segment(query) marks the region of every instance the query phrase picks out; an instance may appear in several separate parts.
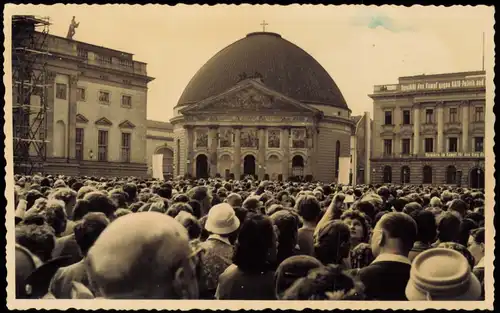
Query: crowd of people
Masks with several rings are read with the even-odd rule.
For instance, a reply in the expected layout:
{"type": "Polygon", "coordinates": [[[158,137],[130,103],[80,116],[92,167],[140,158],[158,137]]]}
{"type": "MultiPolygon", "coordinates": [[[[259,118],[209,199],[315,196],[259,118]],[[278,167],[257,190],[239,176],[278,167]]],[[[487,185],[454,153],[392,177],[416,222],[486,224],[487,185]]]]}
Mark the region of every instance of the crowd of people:
{"type": "Polygon", "coordinates": [[[238,300],[484,300],[484,264],[485,244],[484,213],[484,191],[450,186],[376,185],[346,186],[308,182],[297,182],[209,179],[174,179],[167,181],[129,177],[122,178],[74,177],[43,175],[15,175],[16,297],[24,299],[203,299],[238,300]]]}

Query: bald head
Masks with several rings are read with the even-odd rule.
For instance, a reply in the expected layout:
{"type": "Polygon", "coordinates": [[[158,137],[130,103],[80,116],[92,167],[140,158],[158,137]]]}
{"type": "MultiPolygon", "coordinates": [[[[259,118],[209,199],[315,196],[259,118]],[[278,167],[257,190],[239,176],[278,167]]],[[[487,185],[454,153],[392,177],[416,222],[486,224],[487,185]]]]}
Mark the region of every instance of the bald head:
{"type": "Polygon", "coordinates": [[[155,212],[142,212],[124,216],[110,224],[101,234],[88,253],[87,263],[91,280],[104,297],[115,298],[179,298],[181,293],[174,291],[173,283],[178,269],[189,263],[189,256],[191,252],[188,242],[188,233],[182,225],[170,216],[155,212]]]}

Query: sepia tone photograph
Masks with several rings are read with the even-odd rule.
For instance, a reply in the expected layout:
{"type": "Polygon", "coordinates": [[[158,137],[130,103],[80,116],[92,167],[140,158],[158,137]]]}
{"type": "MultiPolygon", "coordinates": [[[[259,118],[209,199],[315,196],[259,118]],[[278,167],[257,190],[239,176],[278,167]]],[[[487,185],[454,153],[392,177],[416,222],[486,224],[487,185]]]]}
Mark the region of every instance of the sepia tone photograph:
{"type": "Polygon", "coordinates": [[[7,282],[7,306],[11,309],[45,308],[120,309],[305,309],[363,309],[390,308],[493,309],[494,289],[494,90],[494,8],[485,6],[416,6],[212,5],[6,5],[4,11],[5,118],[7,282]]]}

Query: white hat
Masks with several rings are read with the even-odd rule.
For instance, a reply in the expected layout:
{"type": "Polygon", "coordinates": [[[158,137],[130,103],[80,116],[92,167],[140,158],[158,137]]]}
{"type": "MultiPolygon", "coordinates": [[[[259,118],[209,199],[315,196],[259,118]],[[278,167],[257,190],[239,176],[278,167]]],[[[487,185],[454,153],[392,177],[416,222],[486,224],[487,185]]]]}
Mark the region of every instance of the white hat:
{"type": "Polygon", "coordinates": [[[469,263],[463,255],[459,252],[451,249],[439,248],[433,248],[425,251],[419,254],[413,261],[410,274],[410,279],[408,282],[405,293],[408,300],[418,301],[433,300],[465,300],[472,301],[479,300],[482,291],[480,283],[476,276],[471,272],[469,263]]]}
{"type": "Polygon", "coordinates": [[[236,216],[235,212],[231,205],[227,203],[221,203],[212,207],[209,212],[205,226],[206,230],[212,233],[220,235],[224,235],[229,234],[237,230],[240,224],[239,220],[236,216]]]}

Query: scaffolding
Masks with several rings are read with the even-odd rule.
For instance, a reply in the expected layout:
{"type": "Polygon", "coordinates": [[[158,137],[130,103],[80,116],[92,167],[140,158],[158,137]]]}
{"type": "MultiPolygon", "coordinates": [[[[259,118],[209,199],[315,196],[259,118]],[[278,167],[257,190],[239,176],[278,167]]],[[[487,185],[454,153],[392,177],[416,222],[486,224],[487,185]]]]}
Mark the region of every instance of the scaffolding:
{"type": "Polygon", "coordinates": [[[19,174],[31,175],[34,171],[42,173],[47,154],[46,147],[47,119],[47,109],[48,73],[46,67],[49,55],[47,40],[50,23],[48,17],[22,16],[12,16],[12,49],[13,101],[12,105],[13,111],[13,131],[14,173],[19,174]]]}

